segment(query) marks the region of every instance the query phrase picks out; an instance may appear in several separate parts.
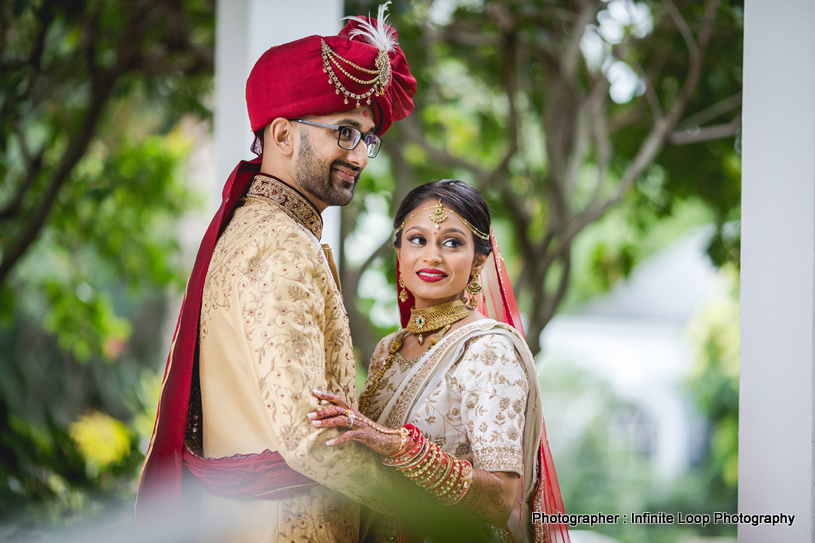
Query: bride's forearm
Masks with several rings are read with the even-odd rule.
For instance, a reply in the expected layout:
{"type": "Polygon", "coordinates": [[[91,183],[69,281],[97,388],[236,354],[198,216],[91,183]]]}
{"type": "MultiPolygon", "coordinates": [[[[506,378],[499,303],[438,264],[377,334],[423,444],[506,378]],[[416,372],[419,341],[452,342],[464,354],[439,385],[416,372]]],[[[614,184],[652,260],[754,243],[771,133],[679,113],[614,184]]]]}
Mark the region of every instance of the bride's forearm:
{"type": "Polygon", "coordinates": [[[519,477],[515,472],[491,472],[473,469],[470,461],[459,459],[445,452],[436,444],[426,440],[417,428],[410,426],[411,435],[396,454],[383,459],[384,463],[397,469],[416,484],[435,496],[445,504],[461,508],[497,526],[504,526],[510,516],[514,503],[519,477]]]}
{"type": "Polygon", "coordinates": [[[335,397],[326,393],[315,391],[316,397],[333,402],[333,406],[317,410],[307,416],[315,427],[345,427],[346,431],[326,443],[329,447],[351,439],[382,455],[384,463],[397,469],[419,486],[434,495],[444,503],[461,508],[497,526],[505,525],[513,507],[519,476],[511,472],[490,472],[472,469],[470,460],[458,459],[442,450],[435,444],[426,440],[418,428],[408,424],[397,430],[380,426],[344,404],[340,405],[335,397]]]}
{"type": "Polygon", "coordinates": [[[491,472],[480,470],[474,470],[472,482],[467,492],[457,505],[478,517],[486,520],[495,526],[504,526],[509,518],[512,508],[519,478],[517,474],[510,472],[491,472]]]}

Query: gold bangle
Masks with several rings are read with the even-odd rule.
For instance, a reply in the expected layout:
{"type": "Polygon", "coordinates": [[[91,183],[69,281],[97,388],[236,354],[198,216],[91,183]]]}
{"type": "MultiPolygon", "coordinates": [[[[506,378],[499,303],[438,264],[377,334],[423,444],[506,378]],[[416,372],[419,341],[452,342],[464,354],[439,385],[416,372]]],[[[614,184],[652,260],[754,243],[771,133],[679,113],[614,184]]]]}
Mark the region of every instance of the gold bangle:
{"type": "Polygon", "coordinates": [[[463,463],[457,459],[455,459],[454,469],[449,478],[445,483],[436,493],[439,498],[445,501],[448,501],[460,484],[462,473],[463,463]]]}
{"type": "Polygon", "coordinates": [[[427,442],[423,441],[422,447],[415,457],[409,461],[404,464],[404,466],[397,468],[401,471],[408,471],[417,467],[426,457],[429,451],[428,452],[427,442]]]}
{"type": "Polygon", "coordinates": [[[410,433],[407,428],[403,427],[399,427],[400,439],[400,446],[397,452],[397,454],[403,450],[404,450],[407,445],[410,435],[410,433]]]}
{"type": "Polygon", "coordinates": [[[382,461],[385,465],[390,467],[401,468],[415,460],[421,452],[421,451],[424,446],[424,441],[420,439],[410,446],[410,449],[400,455],[387,457],[383,457],[382,461]]]}
{"type": "Polygon", "coordinates": [[[455,460],[451,457],[448,456],[448,458],[445,458],[447,464],[442,475],[432,484],[427,487],[427,490],[433,492],[438,488],[443,488],[444,485],[452,472],[454,466],[455,460]]]}
{"type": "Polygon", "coordinates": [[[472,466],[467,461],[463,461],[464,465],[462,469],[462,489],[460,493],[457,497],[450,501],[446,502],[446,504],[451,506],[461,501],[466,494],[469,488],[472,483],[474,474],[472,466]]]}

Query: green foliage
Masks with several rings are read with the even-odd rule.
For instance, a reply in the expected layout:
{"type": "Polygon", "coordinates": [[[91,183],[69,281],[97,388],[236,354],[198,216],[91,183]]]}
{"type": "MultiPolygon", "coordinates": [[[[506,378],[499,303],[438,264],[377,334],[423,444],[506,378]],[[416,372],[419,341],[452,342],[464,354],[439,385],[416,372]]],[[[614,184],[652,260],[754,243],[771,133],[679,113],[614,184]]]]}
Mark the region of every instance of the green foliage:
{"type": "Polygon", "coordinates": [[[629,198],[618,207],[587,228],[574,244],[572,269],[573,279],[563,303],[563,311],[573,311],[592,298],[606,293],[619,282],[627,278],[635,266],[646,258],[674,243],[693,229],[708,226],[714,221],[714,214],[705,204],[697,199],[674,202],[672,213],[667,216],[661,216],[648,207],[640,205],[637,198],[629,198]]]}
{"type": "Polygon", "coordinates": [[[211,115],[204,104],[211,92],[214,6],[205,0],[109,3],[95,0],[69,3],[19,0],[0,4],[0,196],[0,423],[0,515],[44,501],[48,507],[31,509],[34,516],[53,521],[89,508],[99,494],[132,496],[132,482],[143,457],[155,412],[156,373],[166,354],[164,321],[167,293],[179,291],[186,277],[179,265],[176,219],[199,202],[181,174],[194,143],[192,126],[211,115]]]}
{"type": "Polygon", "coordinates": [[[121,422],[100,412],[95,412],[88,415],[84,415],[69,425],[69,435],[76,444],[80,452],[86,461],[86,471],[91,478],[126,459],[131,454],[131,437],[129,428],[121,422]]]}
{"type": "MultiPolygon", "coordinates": [[[[709,0],[703,3],[677,2],[678,14],[662,1],[594,0],[579,2],[516,0],[508,2],[395,2],[390,15],[419,87],[412,116],[391,128],[383,140],[390,173],[368,167],[375,187],[391,193],[391,209],[415,185],[442,178],[458,178],[479,188],[489,202],[522,313],[526,313],[529,344],[537,351],[539,334],[558,309],[592,293],[604,292],[627,275],[653,248],[638,245],[664,222],[674,227],[697,226],[701,216],[716,228],[708,252],[715,265],[739,264],[740,123],[743,11],[741,1],[709,0]],[[628,74],[631,91],[621,94],[617,85],[621,71],[628,74]],[[599,223],[615,230],[609,237],[597,231],[599,223]],[[702,52],[699,58],[689,53],[694,46],[702,52]],[[702,211],[689,218],[688,207],[702,211]]],[[[381,248],[377,256],[343,278],[343,284],[358,283],[367,270],[391,259],[381,248]]],[[[357,339],[372,335],[373,327],[364,324],[368,305],[360,305],[351,329],[357,339]]],[[[346,14],[375,11],[376,3],[360,0],[346,3],[346,14]]],[[[352,204],[344,213],[348,233],[364,209],[352,204]]],[[[363,359],[369,356],[373,340],[362,339],[363,359]]]]}
{"type": "MultiPolygon", "coordinates": [[[[615,417],[636,414],[638,408],[615,394],[608,384],[590,372],[578,368],[569,361],[548,356],[539,365],[539,370],[547,432],[567,513],[595,513],[629,515],[633,512],[658,512],[691,514],[715,511],[736,511],[735,488],[723,489],[720,482],[721,470],[716,460],[708,457],[675,480],[666,480],[655,473],[647,455],[637,449],[635,440],[615,423],[615,417]]],[[[625,523],[621,523],[577,527],[607,535],[625,543],[653,542],[658,543],[677,543],[699,535],[716,536],[735,536],[735,526],[714,524],[709,527],[648,524],[625,523]]]]}
{"type": "Polygon", "coordinates": [[[735,503],[738,476],[739,360],[740,332],[738,274],[731,266],[722,270],[732,286],[728,295],[714,301],[690,324],[688,332],[696,348],[694,368],[688,378],[688,388],[711,423],[708,467],[712,492],[735,503]]]}

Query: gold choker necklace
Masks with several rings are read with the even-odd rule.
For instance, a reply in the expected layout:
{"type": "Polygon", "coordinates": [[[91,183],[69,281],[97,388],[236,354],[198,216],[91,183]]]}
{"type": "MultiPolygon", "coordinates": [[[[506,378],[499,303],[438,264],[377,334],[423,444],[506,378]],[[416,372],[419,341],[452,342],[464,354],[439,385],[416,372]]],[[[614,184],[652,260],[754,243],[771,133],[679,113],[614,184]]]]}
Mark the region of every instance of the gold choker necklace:
{"type": "Polygon", "coordinates": [[[463,300],[458,299],[452,301],[429,307],[418,309],[414,307],[411,310],[411,316],[406,328],[408,332],[417,334],[419,343],[423,344],[423,334],[428,331],[443,329],[434,339],[431,344],[436,344],[450,327],[454,323],[470,315],[470,310],[467,309],[463,300]]]}

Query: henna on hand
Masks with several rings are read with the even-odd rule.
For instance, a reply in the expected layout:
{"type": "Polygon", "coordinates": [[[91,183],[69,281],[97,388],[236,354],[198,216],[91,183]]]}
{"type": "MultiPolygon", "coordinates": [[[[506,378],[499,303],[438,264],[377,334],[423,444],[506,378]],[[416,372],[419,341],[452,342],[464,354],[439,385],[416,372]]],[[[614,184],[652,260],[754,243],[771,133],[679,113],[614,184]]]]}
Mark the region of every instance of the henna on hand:
{"type": "Polygon", "coordinates": [[[333,405],[318,409],[307,414],[313,425],[320,428],[337,428],[344,431],[338,436],[326,442],[327,446],[334,446],[349,441],[355,441],[380,454],[386,456],[395,452],[400,448],[401,438],[399,434],[372,421],[356,410],[352,409],[339,397],[335,395],[315,390],[314,395],[318,398],[329,402],[333,405]]]}
{"type": "MultiPolygon", "coordinates": [[[[315,427],[324,428],[336,427],[344,431],[338,436],[326,442],[327,446],[333,446],[349,441],[355,441],[388,458],[399,451],[403,444],[401,436],[398,432],[375,423],[358,411],[350,408],[341,398],[335,395],[314,390],[315,397],[333,404],[308,413],[307,416],[315,427]]],[[[505,525],[511,514],[519,480],[518,474],[511,472],[490,472],[482,470],[473,470],[473,479],[465,495],[455,506],[462,507],[478,517],[500,527],[505,525]]]]}

